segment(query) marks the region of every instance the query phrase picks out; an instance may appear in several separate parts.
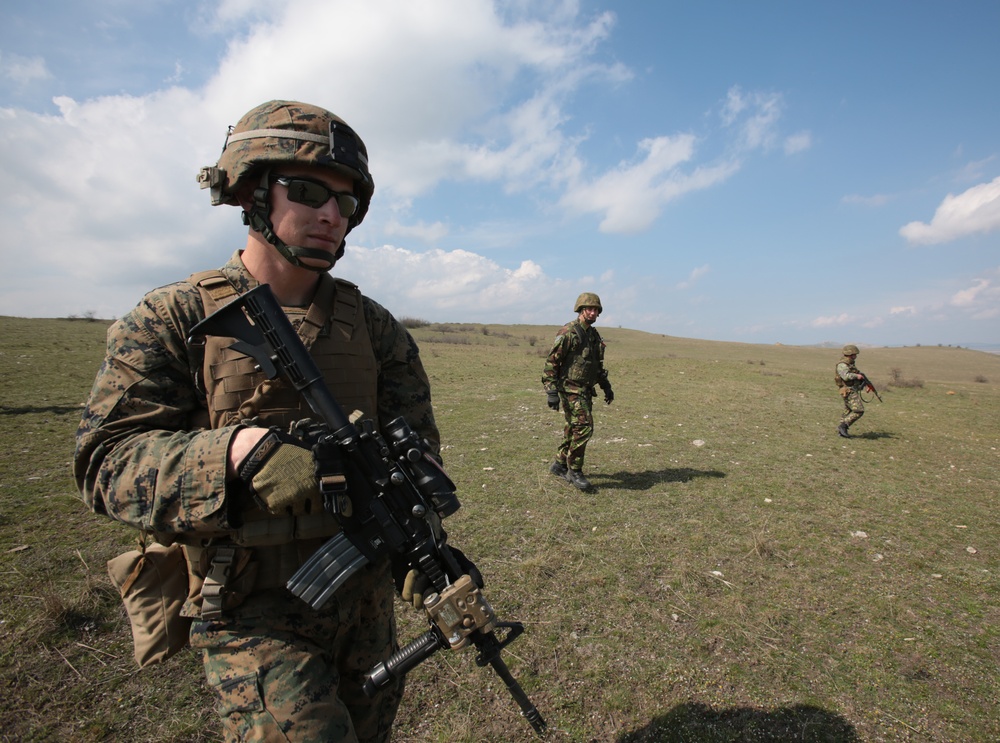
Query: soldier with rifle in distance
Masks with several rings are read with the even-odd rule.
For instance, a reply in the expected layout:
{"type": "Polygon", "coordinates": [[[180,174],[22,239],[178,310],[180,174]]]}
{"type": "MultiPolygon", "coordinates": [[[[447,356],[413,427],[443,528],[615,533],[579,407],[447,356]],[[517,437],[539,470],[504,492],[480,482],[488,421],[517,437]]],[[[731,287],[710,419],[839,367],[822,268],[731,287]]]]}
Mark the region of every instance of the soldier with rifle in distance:
{"type": "MultiPolygon", "coordinates": [[[[108,330],[107,352],[78,429],[74,472],[85,503],[94,511],[135,527],[164,545],[181,545],[189,585],[181,613],[190,624],[189,644],[201,651],[208,684],[215,691],[226,741],[388,741],[408,669],[438,648],[474,645],[502,677],[507,670],[498,652],[516,633],[501,642],[493,630],[505,630],[481,595],[482,578],[462,553],[448,544],[439,520],[459,507],[450,481],[439,466],[439,439],[428,382],[414,339],[387,310],[329,271],[345,253],[345,237],[366,215],[375,189],[364,142],[342,119],[317,106],[290,101],[271,101],[253,108],[229,131],[219,161],[198,176],[215,203],[238,206],[249,229],[245,245],[221,267],[151,291],[108,330]],[[393,603],[393,584],[415,608],[448,606],[459,627],[427,609],[431,632],[399,658],[393,603]],[[459,610],[472,605],[473,617],[459,610]]],[[[508,672],[504,679],[532,726],[540,732],[545,724],[508,672]]]]}
{"type": "Polygon", "coordinates": [[[871,390],[881,403],[881,397],[868,377],[856,367],[854,362],[860,352],[856,345],[848,344],[842,348],[843,357],[836,365],[835,380],[845,407],[837,432],[841,437],[850,438],[849,429],[855,422],[863,416],[865,411],[861,393],[863,389],[871,390]]]}

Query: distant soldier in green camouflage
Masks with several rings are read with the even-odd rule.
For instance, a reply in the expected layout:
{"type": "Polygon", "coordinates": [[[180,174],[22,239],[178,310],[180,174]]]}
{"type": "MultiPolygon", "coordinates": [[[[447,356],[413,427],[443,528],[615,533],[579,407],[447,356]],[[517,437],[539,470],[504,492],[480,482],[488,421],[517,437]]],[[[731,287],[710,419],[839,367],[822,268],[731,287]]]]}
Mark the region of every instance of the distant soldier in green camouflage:
{"type": "Polygon", "coordinates": [[[838,435],[845,438],[851,438],[848,430],[850,426],[863,416],[865,411],[861,393],[867,380],[864,374],[859,371],[855,365],[855,360],[859,353],[857,345],[849,344],[842,349],[843,357],[836,366],[835,381],[844,402],[845,409],[837,430],[838,435]]]}
{"type": "Polygon", "coordinates": [[[594,426],[592,400],[596,393],[594,386],[601,386],[607,405],[615,399],[603,362],[606,344],[593,326],[603,309],[598,294],[585,292],[578,297],[574,307],[579,316],[559,330],[545,364],[542,379],[549,409],[559,410],[561,406],[565,416],[564,436],[549,472],[564,478],[580,490],[587,490],[592,486],[582,472],[587,444],[593,435],[594,426]]]}
{"type": "Polygon", "coordinates": [[[384,424],[402,415],[437,454],[440,449],[428,382],[414,340],[386,309],[328,272],[344,253],[346,234],[365,217],[374,189],[363,142],[348,125],[325,109],[286,100],[256,106],[231,128],[218,163],[199,174],[202,187],[211,189],[213,204],[239,205],[249,229],[246,244],[223,266],[152,291],[108,331],[107,352],[78,429],[74,473],[84,501],[93,510],[153,534],[160,542],[181,542],[188,564],[190,591],[184,614],[193,618],[190,643],[202,651],[207,679],[217,695],[227,741],[387,741],[402,693],[402,681],[368,699],[362,691],[366,671],[397,650],[389,559],[362,568],[318,611],[289,593],[284,584],[306,559],[341,527],[323,507],[311,452],[288,434],[289,424],[312,415],[292,386],[261,374],[252,359],[227,347],[231,339],[210,338],[200,346],[186,342],[193,326],[217,308],[261,283],[269,284],[343,407],[384,424]]]}

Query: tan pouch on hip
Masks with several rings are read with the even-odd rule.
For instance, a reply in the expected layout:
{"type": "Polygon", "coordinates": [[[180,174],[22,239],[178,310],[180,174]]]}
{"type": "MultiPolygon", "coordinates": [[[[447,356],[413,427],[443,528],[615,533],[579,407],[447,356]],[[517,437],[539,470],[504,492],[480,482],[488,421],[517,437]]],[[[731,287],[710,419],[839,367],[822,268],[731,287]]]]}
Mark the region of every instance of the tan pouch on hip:
{"type": "Polygon", "coordinates": [[[188,594],[188,569],[180,544],[166,546],[153,542],[142,549],[127,552],[107,562],[109,576],[121,595],[130,621],[134,644],[134,656],[140,667],[163,662],[188,645],[191,619],[180,615],[188,594]]]}

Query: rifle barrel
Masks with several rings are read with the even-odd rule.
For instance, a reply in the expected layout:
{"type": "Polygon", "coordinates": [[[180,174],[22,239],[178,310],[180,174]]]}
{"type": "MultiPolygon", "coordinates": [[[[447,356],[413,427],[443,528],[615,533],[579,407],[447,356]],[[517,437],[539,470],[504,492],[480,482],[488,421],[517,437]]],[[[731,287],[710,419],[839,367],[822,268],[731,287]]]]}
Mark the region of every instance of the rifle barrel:
{"type": "Polygon", "coordinates": [[[476,664],[483,665],[488,662],[497,674],[505,683],[510,693],[521,709],[522,714],[536,732],[541,736],[547,731],[547,724],[520,685],[510,672],[508,667],[500,655],[501,646],[493,633],[484,634],[478,632],[473,635],[473,641],[480,653],[476,664]]]}

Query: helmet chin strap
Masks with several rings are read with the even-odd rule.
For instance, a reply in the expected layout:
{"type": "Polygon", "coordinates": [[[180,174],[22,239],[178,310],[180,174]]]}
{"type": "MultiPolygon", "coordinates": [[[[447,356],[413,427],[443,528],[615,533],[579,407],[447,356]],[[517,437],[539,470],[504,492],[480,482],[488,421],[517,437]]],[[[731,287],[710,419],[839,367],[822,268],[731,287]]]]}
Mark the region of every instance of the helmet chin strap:
{"type": "Polygon", "coordinates": [[[262,235],[267,242],[274,246],[281,256],[293,265],[319,273],[327,273],[345,253],[346,239],[341,241],[339,248],[332,257],[328,251],[315,248],[288,245],[278,237],[269,218],[270,206],[268,197],[270,188],[269,171],[265,171],[261,177],[260,185],[253,191],[253,205],[249,211],[244,210],[242,214],[243,222],[262,235]],[[302,262],[299,258],[308,258],[320,261],[327,265],[317,266],[302,262]]]}

